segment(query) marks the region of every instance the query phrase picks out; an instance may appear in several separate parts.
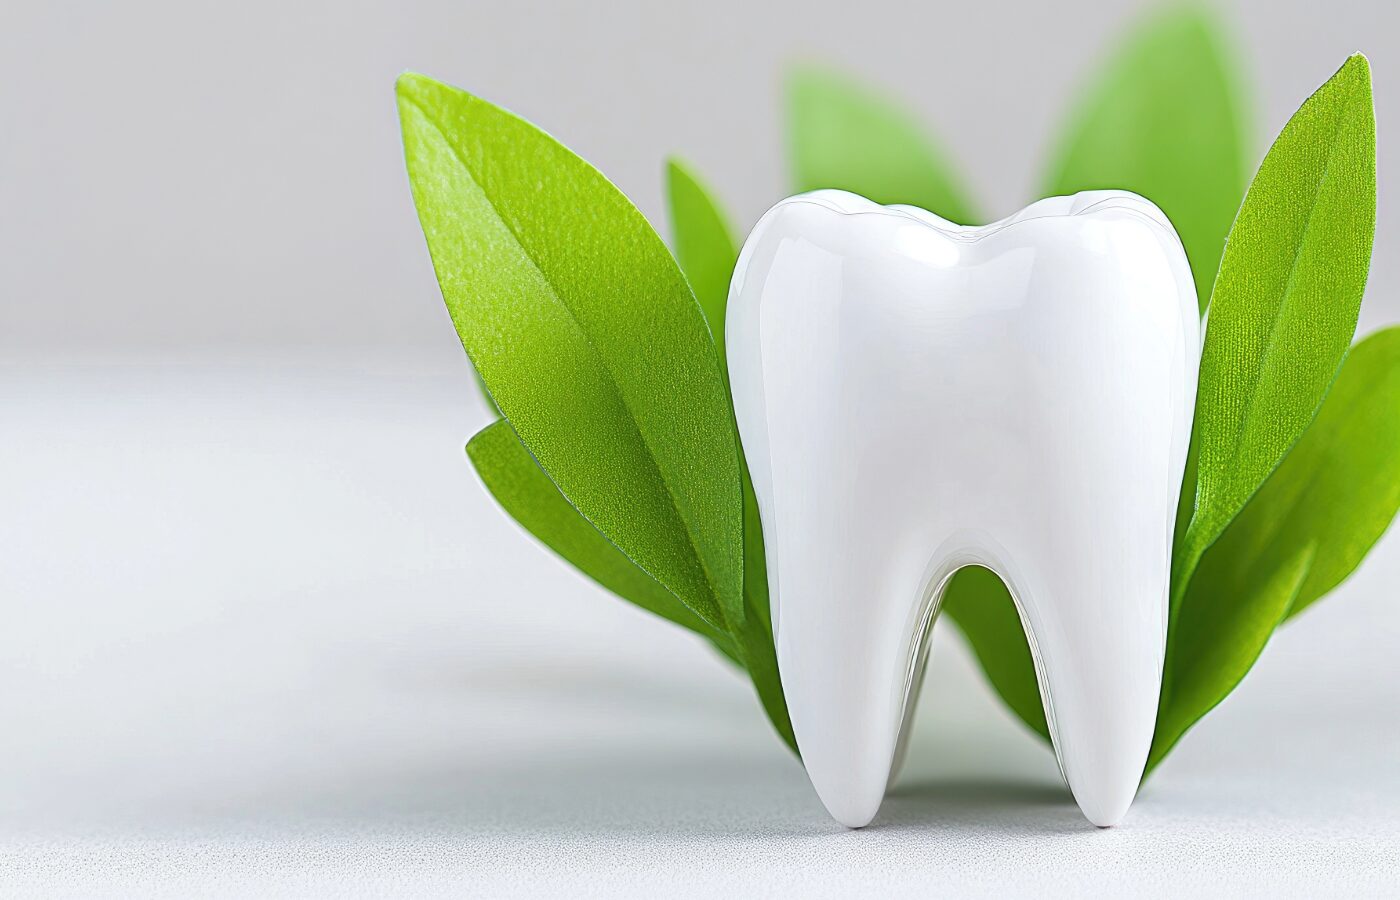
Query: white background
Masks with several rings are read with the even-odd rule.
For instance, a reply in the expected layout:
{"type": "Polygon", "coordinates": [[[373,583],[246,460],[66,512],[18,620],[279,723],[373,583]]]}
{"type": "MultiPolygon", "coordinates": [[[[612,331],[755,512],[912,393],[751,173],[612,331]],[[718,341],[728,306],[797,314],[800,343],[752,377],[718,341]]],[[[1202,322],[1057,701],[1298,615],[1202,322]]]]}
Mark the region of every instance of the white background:
{"type": "MultiPolygon", "coordinates": [[[[1119,829],[1092,830],[1061,788],[1052,756],[999,707],[952,634],[939,635],[909,767],[873,828],[849,833],[829,821],[742,682],[696,641],[603,594],[533,544],[485,498],[460,448],[487,419],[436,290],[407,192],[392,101],[392,77],[410,67],[459,84],[532,117],[601,167],[659,223],[661,158],[679,150],[710,179],[744,227],[784,191],[777,80],[792,58],[832,59],[897,93],[936,129],[964,168],[987,219],[1007,214],[1029,199],[1071,92],[1134,13],[1126,4],[606,4],[37,4],[0,5],[0,674],[0,894],[685,894],[1004,893],[1386,893],[1400,877],[1400,604],[1400,538],[1387,538],[1357,576],[1279,635],[1243,686],[1178,748],[1119,829]]],[[[1399,226],[1387,176],[1400,162],[1386,136],[1400,106],[1400,28],[1383,4],[1256,3],[1227,7],[1258,102],[1256,151],[1351,50],[1368,51],[1375,69],[1383,184],[1376,259],[1361,331],[1400,318],[1399,226]]]]}

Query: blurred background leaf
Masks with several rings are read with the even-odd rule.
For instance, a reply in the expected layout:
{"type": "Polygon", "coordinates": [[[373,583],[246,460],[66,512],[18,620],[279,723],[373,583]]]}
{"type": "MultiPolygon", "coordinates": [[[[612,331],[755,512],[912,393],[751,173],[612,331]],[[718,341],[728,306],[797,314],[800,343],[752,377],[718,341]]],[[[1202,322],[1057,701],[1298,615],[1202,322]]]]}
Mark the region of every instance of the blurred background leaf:
{"type": "Polygon", "coordinates": [[[1208,302],[1228,232],[1238,209],[1248,177],[1249,155],[1246,143],[1246,105],[1234,61],[1235,55],[1214,15],[1204,8],[1189,6],[1169,10],[1143,23],[1091,79],[1063,134],[1045,182],[1046,196],[1092,189],[1126,189],[1146,197],[1162,208],[1174,225],[1187,251],[1202,312],[1208,302]]]}
{"type": "Polygon", "coordinates": [[[879,204],[913,204],[959,224],[973,224],[977,219],[963,187],[946,154],[905,111],[872,90],[832,70],[805,65],[794,68],[787,79],[786,92],[788,149],[795,193],[834,187],[860,194],[879,204]]]}

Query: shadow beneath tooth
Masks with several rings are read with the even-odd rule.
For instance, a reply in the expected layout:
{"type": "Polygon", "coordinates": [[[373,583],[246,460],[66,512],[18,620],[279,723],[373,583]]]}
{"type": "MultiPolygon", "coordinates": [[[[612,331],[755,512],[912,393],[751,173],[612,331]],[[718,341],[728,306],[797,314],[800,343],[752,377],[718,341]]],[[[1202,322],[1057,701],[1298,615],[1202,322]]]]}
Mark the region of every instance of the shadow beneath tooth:
{"type": "Polygon", "coordinates": [[[1041,834],[1080,834],[1098,830],[1084,818],[1065,786],[1043,782],[983,780],[940,780],[901,783],[889,792],[878,816],[868,829],[903,828],[943,828],[975,831],[980,829],[1041,834]]]}

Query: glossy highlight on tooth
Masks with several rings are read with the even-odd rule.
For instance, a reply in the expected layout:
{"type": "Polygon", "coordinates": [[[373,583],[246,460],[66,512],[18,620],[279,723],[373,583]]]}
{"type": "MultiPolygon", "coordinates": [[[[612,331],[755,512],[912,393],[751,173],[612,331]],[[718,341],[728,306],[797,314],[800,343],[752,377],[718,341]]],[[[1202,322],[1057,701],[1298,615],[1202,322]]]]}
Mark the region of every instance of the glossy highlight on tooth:
{"type": "Polygon", "coordinates": [[[869,824],[878,810],[904,739],[907,707],[922,677],[923,647],[949,577],[963,566],[984,565],[1007,582],[1027,631],[1060,768],[1086,818],[1100,827],[1119,823],[1134,798],[1151,743],[1163,668],[1173,523],[1190,431],[1200,344],[1195,290],[1181,242],[1160,209],[1133,193],[1100,191],[1045,199],[991,226],[965,228],[913,207],[883,207],[848,192],[819,191],[783,200],[764,216],[745,243],[730,289],[725,338],[737,419],[759,503],[765,539],[778,662],[799,748],[813,785],[832,816],[852,828],[869,824]]]}

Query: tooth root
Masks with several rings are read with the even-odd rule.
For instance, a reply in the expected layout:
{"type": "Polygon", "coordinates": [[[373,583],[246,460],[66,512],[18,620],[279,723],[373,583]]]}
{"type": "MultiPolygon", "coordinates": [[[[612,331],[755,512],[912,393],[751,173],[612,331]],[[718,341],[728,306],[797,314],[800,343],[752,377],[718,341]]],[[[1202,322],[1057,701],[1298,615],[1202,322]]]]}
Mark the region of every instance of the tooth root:
{"type": "Polygon", "coordinates": [[[785,200],[766,215],[744,247],[731,290],[727,336],[736,412],[764,523],[778,659],[794,729],[812,784],[834,819],[856,828],[873,820],[890,778],[928,616],[946,579],[965,564],[984,564],[1008,582],[1027,626],[1061,770],[1086,817],[1099,826],[1117,823],[1133,799],[1151,741],[1163,661],[1171,531],[1194,398],[1198,324],[1192,280],[1179,243],[1160,212],[1137,196],[1102,192],[1043,201],[997,225],[968,230],[835,191],[785,200]]]}
{"type": "MultiPolygon", "coordinates": [[[[799,744],[811,782],[832,816],[851,828],[868,824],[877,812],[889,778],[903,713],[904,680],[901,666],[908,644],[896,619],[908,611],[908,594],[879,590],[879,562],[869,557],[827,578],[824,570],[784,571],[786,597],[793,599],[779,610],[778,653],[791,715],[803,723],[799,744]],[[843,602],[859,598],[861,603],[843,602]]],[[[812,546],[831,546],[824,540],[812,546]]]]}
{"type": "MultiPolygon", "coordinates": [[[[1117,571],[1024,591],[1023,596],[1035,596],[1037,603],[1025,605],[1043,696],[1048,697],[1047,718],[1061,769],[1082,812],[1094,825],[1115,826],[1125,815],[1136,793],[1153,734],[1161,674],[1164,631],[1160,615],[1143,615],[1143,605],[1125,603],[1124,583],[1154,583],[1141,576],[1130,578],[1121,566],[1117,571]]],[[[1159,609],[1167,601],[1164,593],[1153,606],[1159,609]]]]}

